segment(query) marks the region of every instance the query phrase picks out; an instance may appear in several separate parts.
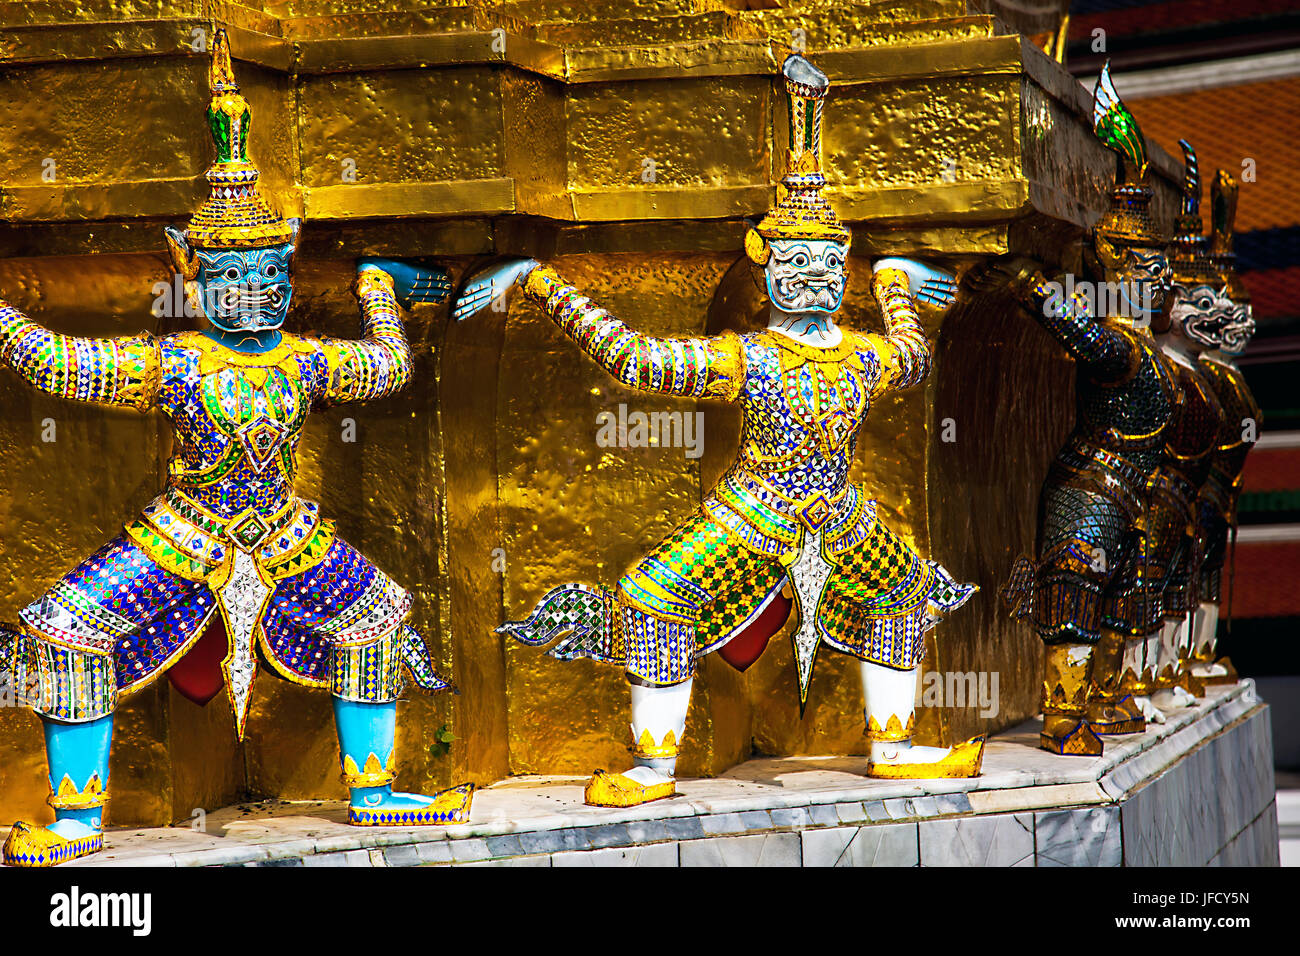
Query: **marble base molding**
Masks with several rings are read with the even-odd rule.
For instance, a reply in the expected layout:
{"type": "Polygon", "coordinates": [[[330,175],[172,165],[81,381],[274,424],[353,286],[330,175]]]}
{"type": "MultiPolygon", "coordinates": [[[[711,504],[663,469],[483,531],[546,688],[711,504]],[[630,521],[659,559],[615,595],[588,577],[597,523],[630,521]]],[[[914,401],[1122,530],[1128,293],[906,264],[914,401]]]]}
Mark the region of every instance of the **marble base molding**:
{"type": "Polygon", "coordinates": [[[1056,757],[1037,748],[1039,721],[1032,720],[990,739],[981,778],[916,782],[869,780],[862,757],[799,757],[749,760],[717,778],[679,781],[679,797],[618,811],[584,806],[580,778],[516,777],[479,791],[470,824],[453,828],[365,829],[347,827],[344,804],[275,802],[227,808],[207,814],[205,833],[184,826],[108,831],[105,851],[67,866],[400,866],[427,865],[556,866],[1277,866],[1279,855],[1269,715],[1249,680],[1223,689],[1138,736],[1107,738],[1103,757],[1056,757]]]}

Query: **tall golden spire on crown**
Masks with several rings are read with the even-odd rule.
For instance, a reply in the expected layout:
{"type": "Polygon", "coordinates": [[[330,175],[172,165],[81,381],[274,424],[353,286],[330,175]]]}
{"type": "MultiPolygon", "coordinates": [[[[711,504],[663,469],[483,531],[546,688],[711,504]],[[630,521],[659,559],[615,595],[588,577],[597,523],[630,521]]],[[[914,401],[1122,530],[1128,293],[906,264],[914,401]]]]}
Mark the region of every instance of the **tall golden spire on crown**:
{"type": "Polygon", "coordinates": [[[1223,285],[1225,281],[1220,269],[1210,259],[1207,239],[1203,232],[1203,221],[1200,209],[1202,190],[1198,164],[1195,151],[1188,141],[1180,139],[1179,144],[1183,152],[1185,173],[1182,194],[1181,214],[1176,219],[1170,259],[1173,281],[1185,286],[1204,285],[1223,285]]]}
{"type": "Polygon", "coordinates": [[[241,94],[232,69],[227,35],[225,29],[217,29],[212,43],[209,82],[211,96],[207,112],[207,121],[217,152],[217,159],[205,174],[210,186],[210,195],[189,222],[184,235],[190,248],[250,248],[270,246],[292,241],[296,235],[296,224],[280,216],[261,195],[258,189],[259,170],[248,158],[248,140],[251,127],[251,108],[241,94]]]}
{"type": "Polygon", "coordinates": [[[1163,246],[1168,238],[1158,227],[1149,212],[1154,191],[1145,183],[1149,162],[1144,137],[1136,119],[1119,97],[1112,80],[1108,61],[1103,68],[1094,91],[1093,130],[1098,140],[1118,156],[1117,182],[1112,191],[1110,206],[1094,228],[1099,240],[1107,243],[1134,246],[1163,246]]]}
{"type": "Polygon", "coordinates": [[[822,194],[826,182],[821,165],[821,136],[823,107],[830,83],[827,77],[802,56],[793,54],[784,61],[782,71],[785,81],[790,133],[785,174],[777,188],[778,202],[746,236],[745,247],[750,259],[761,266],[769,257],[768,241],[775,239],[825,240],[846,243],[851,235],[822,194]]]}
{"type": "Polygon", "coordinates": [[[1250,303],[1250,294],[1237,271],[1233,242],[1235,230],[1239,185],[1236,179],[1226,170],[1219,168],[1211,187],[1211,233],[1209,253],[1211,260],[1220,271],[1226,283],[1227,294],[1236,304],[1250,303]]]}

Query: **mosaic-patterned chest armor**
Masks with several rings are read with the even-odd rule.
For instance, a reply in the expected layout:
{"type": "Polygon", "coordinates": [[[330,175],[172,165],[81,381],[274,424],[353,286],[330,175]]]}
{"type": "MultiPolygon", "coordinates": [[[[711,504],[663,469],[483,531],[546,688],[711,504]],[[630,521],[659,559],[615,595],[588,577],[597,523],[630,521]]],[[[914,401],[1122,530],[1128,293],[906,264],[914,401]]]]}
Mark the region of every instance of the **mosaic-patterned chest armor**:
{"type": "Polygon", "coordinates": [[[873,387],[880,379],[879,359],[873,350],[849,345],[847,362],[808,361],[788,370],[782,367],[783,345],[762,334],[749,337],[745,344],[746,365],[749,370],[740,400],[745,414],[738,467],[760,477],[788,497],[798,501],[817,491],[836,496],[846,485],[858,427],[869,411],[873,387]]]}
{"type": "Polygon", "coordinates": [[[218,28],[212,36],[207,121],[218,156],[205,174],[212,191],[184,229],[167,225],[163,232],[187,305],[194,302],[213,327],[209,332],[93,339],[46,330],[0,300],[0,361],[36,388],[64,399],[160,411],[171,423],[176,440],[165,487],[123,530],[21,611],[17,629],[0,625],[0,679],[43,719],[54,822],[48,827],[17,821],[2,847],[5,863],[43,867],[101,850],[114,716],[120,697],[138,691],[166,672],[178,692],[202,705],[226,689],[239,738],[245,735],[255,677],[263,663],[292,682],[331,691],[343,781],[350,793],[349,821],[361,825],[416,825],[464,819],[472,789],[458,787],[445,799],[393,792],[396,706],[405,668],[424,690],[444,689],[421,636],[406,622],[411,595],[342,540],[315,504],[293,494],[302,425],[313,406],[383,397],[402,388],[410,376],[411,357],[395,300],[399,284],[409,302],[449,286],[445,275],[391,260],[360,261],[354,288],[364,316],[360,340],[315,340],[280,334],[292,295],[291,269],[301,221],[281,217],[258,189],[260,173],[247,154],[251,109],[234,78],[226,32],[218,28]]]}
{"type": "Polygon", "coordinates": [[[1262,423],[1262,411],[1239,368],[1225,360],[1203,355],[1198,362],[1198,368],[1214,391],[1223,411],[1223,419],[1208,471],[1206,482],[1202,487],[1202,495],[1225,522],[1236,523],[1236,500],[1240,491],[1245,463],[1262,423]]]}
{"type": "Polygon", "coordinates": [[[741,336],[727,333],[708,339],[667,339],[634,332],[543,265],[530,274],[525,290],[567,334],[624,384],[635,388],[736,402],[743,408],[744,422],[738,456],[692,516],[621,578],[614,592],[575,584],[554,589],[527,620],[506,625],[509,632],[532,644],[564,627],[580,634],[551,653],[557,656],[588,656],[619,664],[642,679],[662,685],[690,678],[698,657],[739,635],[790,580],[801,603],[801,627],[836,649],[895,669],[913,669],[924,652],[923,632],[935,622],[929,609],[951,610],[975,590],[958,584],[933,562],[922,558],[878,518],[876,503],[848,478],[858,428],[881,391],[915,385],[929,373],[930,351],[909,296],[907,276],[891,269],[878,270],[872,286],[885,318],[885,335],[844,331],[835,347],[810,346],[770,329],[741,336]],[[824,573],[801,578],[805,566],[824,573]]]}
{"type": "Polygon", "coordinates": [[[1039,503],[1037,562],[1019,562],[1004,592],[1020,615],[1031,617],[1045,642],[1095,644],[1104,628],[1145,633],[1151,612],[1141,598],[1138,521],[1145,505],[1147,483],[1161,460],[1170,427],[1182,397],[1176,373],[1150,334],[1123,321],[1093,319],[1081,301],[1054,310],[1046,307],[1046,284],[1030,290],[1030,310],[1076,361],[1076,426],[1058,454],[1045,481],[1039,503]]]}
{"type": "Polygon", "coordinates": [[[338,538],[316,504],[294,495],[298,442],[312,407],[384,397],[403,387],[410,376],[410,357],[389,278],[373,271],[358,278],[357,292],[363,311],[363,337],[356,340],[312,339],[285,334],[278,346],[259,354],[236,352],[199,333],[90,340],[51,332],[0,302],[0,359],[37,388],[64,398],[163,412],[173,425],[175,440],[166,488],[118,536],[21,612],[28,669],[40,689],[37,711],[65,720],[95,719],[112,710],[119,694],[132,691],[180,659],[220,609],[234,649],[223,666],[241,734],[256,665],[254,643],[285,677],[314,686],[329,686],[335,644],[367,646],[383,637],[395,662],[407,651],[422,671],[427,653],[412,630],[393,642],[410,606],[410,595],[338,538]],[[71,682],[56,677],[70,671],[78,676],[71,682]],[[101,587],[105,580],[121,582],[118,588],[101,587]]]}
{"type": "Polygon", "coordinates": [[[1182,400],[1167,432],[1162,460],[1151,480],[1152,490],[1149,512],[1143,520],[1148,568],[1143,576],[1149,596],[1146,606],[1159,608],[1165,618],[1179,618],[1195,605],[1199,570],[1203,556],[1200,540],[1196,536],[1198,492],[1209,475],[1224,415],[1220,403],[1203,375],[1185,362],[1171,357],[1170,364],[1178,378],[1182,400]]]}
{"type": "Polygon", "coordinates": [[[1155,342],[1149,335],[1119,326],[1110,326],[1105,330],[1114,341],[1097,360],[1080,369],[1076,385],[1077,418],[1073,436],[1096,446],[1122,453],[1132,466],[1147,473],[1159,463],[1164,443],[1164,432],[1180,399],[1178,383],[1155,342]],[[1118,369],[1119,378],[1110,377],[1118,369]]]}
{"type": "MultiPolygon", "coordinates": [[[[848,481],[858,428],[869,412],[871,400],[884,387],[880,355],[866,336],[847,331],[838,347],[827,349],[805,346],[779,333],[759,332],[743,337],[741,349],[747,374],[737,397],[744,415],[739,455],[704,502],[704,510],[747,542],[755,551],[770,555],[786,553],[798,540],[801,521],[819,526],[828,516],[843,517],[857,509],[858,494],[848,481]]],[[[835,520],[830,527],[838,532],[842,522],[835,520]]]]}
{"type": "Polygon", "coordinates": [[[1202,354],[1197,366],[1215,393],[1223,410],[1223,418],[1204,482],[1200,488],[1197,505],[1198,536],[1203,554],[1198,592],[1202,602],[1219,603],[1222,596],[1222,573],[1227,561],[1229,534],[1237,523],[1237,502],[1240,494],[1246,460],[1262,422],[1262,412],[1239,368],[1227,361],[1202,354]]]}
{"type": "Polygon", "coordinates": [[[302,430],[314,398],[320,398],[319,382],[325,371],[318,355],[293,338],[286,342],[288,354],[282,361],[258,367],[243,367],[247,360],[204,338],[187,334],[162,343],[163,373],[158,405],[175,427],[174,454],[168,466],[172,484],[213,512],[230,519],[250,508],[269,515],[283,508],[290,499],[298,465],[297,452],[302,430]]]}

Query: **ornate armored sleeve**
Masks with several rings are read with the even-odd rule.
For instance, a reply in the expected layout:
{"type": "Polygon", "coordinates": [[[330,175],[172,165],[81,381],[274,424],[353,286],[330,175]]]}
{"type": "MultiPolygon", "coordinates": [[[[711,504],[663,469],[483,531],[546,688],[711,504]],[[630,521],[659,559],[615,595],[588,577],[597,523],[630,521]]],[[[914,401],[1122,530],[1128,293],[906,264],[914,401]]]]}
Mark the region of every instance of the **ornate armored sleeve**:
{"type": "Polygon", "coordinates": [[[735,401],[743,385],[745,370],[742,342],[733,332],[706,339],[658,337],[636,332],[579,293],[548,266],[538,266],[525,278],[524,295],[536,302],[569,338],[624,385],[635,389],[693,397],[735,401]]]}
{"type": "Polygon", "coordinates": [[[1092,317],[1086,296],[1081,290],[1067,298],[1051,288],[1053,284],[1039,276],[1025,292],[1026,304],[1035,318],[1067,351],[1085,370],[1087,375],[1095,381],[1103,383],[1122,381],[1136,370],[1140,357],[1136,346],[1130,338],[1119,331],[1102,324],[1092,317]]]}
{"type": "Polygon", "coordinates": [[[906,273],[899,269],[885,268],[875,272],[873,279],[873,292],[881,308],[886,330],[884,337],[874,337],[882,360],[883,375],[877,386],[877,392],[889,388],[905,388],[922,382],[928,375],[931,362],[931,348],[919,321],[910,291],[906,273]]]}
{"type": "Polygon", "coordinates": [[[10,367],[34,387],[61,398],[98,404],[131,407],[143,412],[154,406],[160,382],[160,351],[156,340],[146,332],[134,337],[89,338],[60,334],[43,328],[0,299],[0,362],[10,367]]]}
{"type": "Polygon", "coordinates": [[[362,338],[355,340],[324,339],[321,343],[328,369],[328,381],[324,396],[324,403],[334,404],[383,398],[400,390],[409,382],[412,369],[411,354],[399,313],[391,277],[379,270],[365,270],[358,274],[354,287],[362,312],[362,338]]]}

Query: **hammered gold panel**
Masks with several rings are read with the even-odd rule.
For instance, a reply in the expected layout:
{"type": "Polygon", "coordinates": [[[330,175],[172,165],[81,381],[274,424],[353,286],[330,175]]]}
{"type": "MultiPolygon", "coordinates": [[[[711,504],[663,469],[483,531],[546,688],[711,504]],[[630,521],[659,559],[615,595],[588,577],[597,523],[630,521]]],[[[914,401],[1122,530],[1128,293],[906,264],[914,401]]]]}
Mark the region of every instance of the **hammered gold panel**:
{"type": "MultiPolygon", "coordinates": [[[[930,39],[949,39],[967,33],[971,21],[962,16],[967,12],[964,0],[894,0],[890,2],[833,4],[827,3],[783,3],[770,9],[749,11],[741,15],[745,20],[753,23],[776,43],[788,49],[800,43],[806,51],[873,45],[884,42],[923,42],[930,39]]],[[[982,24],[976,28],[978,34],[986,33],[987,27],[982,24]]]]}
{"type": "Polygon", "coordinates": [[[6,137],[4,150],[0,152],[0,182],[6,187],[106,181],[125,181],[198,175],[204,169],[194,159],[209,156],[211,148],[203,117],[207,76],[206,64],[198,57],[134,60],[80,62],[74,71],[62,65],[36,65],[0,71],[0,100],[8,104],[5,128],[23,135],[6,137]],[[174,122],[175,110],[193,104],[185,114],[186,122],[174,122]],[[53,160],[53,183],[42,176],[50,167],[46,160],[53,160]],[[141,112],[141,103],[156,104],[154,111],[141,112]]]}
{"type": "Polygon", "coordinates": [[[1018,84],[1013,76],[944,77],[927,80],[845,85],[834,89],[826,110],[825,148],[828,159],[828,178],[835,182],[861,183],[875,188],[924,182],[1003,181],[1018,173],[1018,155],[1014,148],[1017,136],[1017,106],[1018,84]]]}
{"type": "Polygon", "coordinates": [[[536,215],[563,217],[569,205],[565,192],[567,184],[567,125],[564,89],[557,82],[525,74],[507,74],[502,77],[502,117],[506,172],[514,182],[516,198],[520,211],[536,215]]]}
{"type": "Polygon", "coordinates": [[[504,153],[501,141],[501,92],[498,72],[485,67],[458,67],[432,72],[417,70],[331,74],[300,78],[301,183],[308,188],[342,184],[349,159],[354,166],[357,183],[396,183],[483,179],[504,176],[504,153]]]}
{"type": "Polygon", "coordinates": [[[496,7],[504,14],[535,22],[580,22],[601,19],[625,19],[638,16],[653,18],[708,12],[723,7],[719,0],[594,0],[507,0],[498,4],[484,4],[496,7]]]}
{"type": "Polygon", "coordinates": [[[173,17],[202,17],[204,0],[15,0],[0,3],[0,25],[28,26],[73,23],[81,21],[108,21],[173,17]]]}
{"type": "MultiPolygon", "coordinates": [[[[161,483],[159,472],[160,441],[156,422],[137,413],[66,402],[33,391],[10,372],[0,372],[0,486],[7,490],[0,498],[0,620],[15,622],[19,609],[34,600],[61,575],[120,532],[123,520],[147,503],[161,483]]],[[[101,256],[56,260],[0,260],[0,295],[51,327],[65,332],[97,335],[130,334],[157,327],[157,320],[150,313],[150,284],[160,276],[159,260],[145,256],[101,256]],[[88,309],[85,302],[92,297],[98,308],[88,309]]],[[[159,825],[171,821],[171,773],[168,758],[165,710],[155,690],[147,690],[118,711],[122,757],[113,763],[114,819],[159,825]]],[[[0,707],[5,732],[0,747],[0,820],[49,818],[40,722],[29,713],[0,707]]]]}
{"type": "Polygon", "coordinates": [[[546,24],[537,27],[534,32],[538,38],[548,42],[575,47],[594,46],[610,47],[633,46],[652,46],[658,44],[695,42],[714,39],[755,39],[761,35],[757,28],[727,13],[712,12],[708,13],[648,19],[641,17],[626,19],[604,19],[600,21],[546,24]]]}
{"type": "MultiPolygon", "coordinates": [[[[169,752],[165,761],[171,771],[170,817],[167,821],[193,825],[196,810],[210,811],[240,801],[248,796],[243,753],[234,733],[234,714],[225,695],[220,695],[206,706],[197,705],[184,697],[164,679],[160,683],[160,691],[165,697],[168,718],[167,741],[169,752]]],[[[112,765],[115,778],[120,773],[117,747],[114,752],[112,765]]],[[[120,738],[123,728],[115,725],[115,736],[120,738]]]]}
{"type": "Polygon", "coordinates": [[[951,420],[950,442],[935,443],[929,478],[937,493],[930,495],[929,510],[936,554],[960,579],[978,581],[982,591],[940,627],[946,650],[942,657],[944,671],[997,674],[999,694],[996,713],[982,716],[978,708],[946,702],[954,740],[1006,726],[1010,718],[1035,713],[1042,647],[1028,623],[1010,619],[997,594],[1018,554],[1033,554],[1039,490],[1051,460],[1073,422],[1072,362],[1026,312],[1004,297],[988,296],[957,305],[945,320],[937,345],[933,413],[935,421],[951,420]]]}
{"type": "Polygon", "coordinates": [[[584,85],[568,91],[569,183],[575,187],[625,187],[736,186],[768,183],[768,147],[771,82],[765,78],[733,77],[584,85]]]}
{"type": "MultiPolygon", "coordinates": [[[[337,521],[338,534],[414,594],[411,622],[424,635],[440,672],[453,677],[440,604],[446,581],[442,555],[441,501],[445,498],[437,426],[437,380],[429,337],[435,324],[422,306],[407,325],[414,361],[413,383],[403,395],[379,401],[320,410],[309,421],[304,438],[299,494],[320,502],[323,513],[337,521]]],[[[344,795],[338,779],[338,753],[329,694],[325,691],[294,686],[265,669],[256,688],[247,732],[248,786],[255,795],[303,798],[344,795]],[[284,726],[295,726],[295,734],[285,735],[284,726]]],[[[349,287],[354,275],[351,260],[304,263],[296,273],[297,290],[291,328],[350,338],[359,334],[359,315],[349,287]]],[[[428,697],[412,687],[399,707],[398,742],[399,786],[416,789],[450,781],[452,764],[448,756],[430,754],[436,731],[450,722],[448,694],[428,697]]]]}
{"type": "MultiPolygon", "coordinates": [[[[114,735],[110,769],[110,801],[107,815],[109,823],[133,824],[159,826],[171,823],[175,817],[172,754],[169,744],[169,716],[167,702],[169,689],[165,683],[155,682],[116,710],[114,717],[114,735]]],[[[208,758],[208,754],[200,752],[189,756],[188,760],[199,763],[208,758]]]]}
{"type": "MultiPolygon", "coordinates": [[[[252,64],[240,63],[238,75],[242,92],[249,104],[253,118],[253,131],[249,145],[249,155],[260,171],[259,188],[282,216],[302,216],[302,204],[299,189],[299,135],[295,118],[296,91],[290,77],[252,64]]],[[[208,99],[205,83],[201,83],[190,91],[185,107],[187,116],[200,121],[205,114],[208,99]]],[[[203,159],[196,172],[202,174],[211,160],[210,145],[206,144],[197,154],[203,159]]],[[[185,126],[202,124],[189,122],[185,126]]]]}
{"type": "MultiPolygon", "coordinates": [[[[266,13],[281,17],[317,17],[344,16],[401,11],[413,11],[422,8],[440,6],[423,0],[262,0],[266,13]]],[[[473,6],[448,1],[443,7],[473,6]]]]}
{"type": "Polygon", "coordinates": [[[502,542],[497,472],[498,396],[503,341],[506,330],[505,318],[494,313],[474,321],[444,325],[445,333],[437,345],[438,396],[447,485],[444,508],[449,587],[442,630],[451,644],[459,695],[451,701],[457,743],[453,753],[455,779],[489,783],[509,773],[508,705],[504,691],[507,673],[504,640],[493,631],[502,621],[502,589],[507,576],[514,572],[502,542]]]}
{"type": "Polygon", "coordinates": [[[284,22],[285,34],[300,39],[337,37],[344,29],[348,34],[371,35],[405,35],[423,33],[445,33],[474,30],[480,25],[478,12],[470,7],[442,7],[406,12],[396,12],[386,9],[375,12],[355,12],[344,15],[301,16],[284,22]]]}
{"type": "MultiPolygon", "coordinates": [[[[806,22],[808,48],[836,82],[826,111],[825,152],[832,197],[855,227],[847,325],[878,328],[867,255],[977,256],[1015,248],[1068,267],[1110,184],[1111,161],[1087,130],[1087,96],[1061,68],[957,0],[763,4],[731,0],[537,0],[433,6],[413,0],[269,0],[250,4],[117,0],[44,0],[0,6],[0,23],[50,24],[0,37],[0,97],[13,106],[0,133],[0,251],[33,258],[0,261],[0,293],[56,329],[101,334],[178,329],[149,315],[153,284],[167,272],[158,230],[197,205],[212,150],[203,123],[207,62],[184,45],[206,15],[231,25],[237,73],[255,114],[251,147],[266,192],[287,215],[308,210],[289,328],[355,336],[358,310],[347,289],[356,254],[431,255],[462,271],[470,256],[504,252],[554,257],[567,277],[638,329],[679,335],[756,327],[765,307],[739,252],[744,220],[767,206],[785,149],[775,75],[787,34],[806,22]],[[507,50],[489,50],[495,25],[508,30],[507,50]],[[56,182],[41,179],[44,158],[56,159],[56,182]],[[343,181],[345,158],[356,163],[356,185],[343,181]],[[776,41],[734,39],[750,30],[776,41]]],[[[464,779],[487,783],[509,772],[579,773],[627,767],[627,689],[621,672],[592,662],[562,663],[491,633],[501,619],[522,617],[548,588],[570,580],[608,584],[689,513],[735,452],[737,409],[630,392],[615,384],[530,305],[450,328],[445,306],[418,308],[408,322],[417,374],[402,396],[313,415],[302,446],[300,490],[339,522],[339,533],[414,593],[413,619],[461,696],[412,694],[399,705],[399,787],[427,790],[464,779]],[[596,414],[628,408],[704,413],[704,457],[686,460],[681,449],[599,448],[596,414]]],[[[996,718],[952,706],[921,711],[918,736],[932,743],[1015,722],[1033,712],[1039,642],[997,609],[995,594],[1015,554],[1031,546],[1038,485],[1070,418],[1066,368],[1043,332],[1005,303],[975,302],[923,320],[939,340],[930,383],[880,400],[862,431],[853,476],[880,497],[883,520],[982,593],[938,629],[925,669],[999,672],[1001,697],[996,718]],[[945,418],[955,420],[956,442],[940,439],[945,418]]],[[[111,535],[161,487],[167,432],[158,418],[59,403],[0,373],[0,619],[12,620],[19,608],[111,535]],[[57,442],[39,440],[47,417],[57,425],[57,442]]],[[[159,681],[121,709],[113,760],[114,823],[164,823],[244,797],[342,797],[329,694],[292,685],[263,670],[255,690],[246,744],[237,744],[223,697],[200,709],[159,681]]],[[[801,720],[787,632],[743,675],[712,655],[700,669],[681,766],[683,774],[716,774],[753,753],[864,753],[857,664],[824,650],[801,720]]],[[[0,819],[49,819],[39,722],[29,713],[0,709],[0,819]]],[[[1156,151],[1157,216],[1172,215],[1174,163],[1156,151]]]]}

